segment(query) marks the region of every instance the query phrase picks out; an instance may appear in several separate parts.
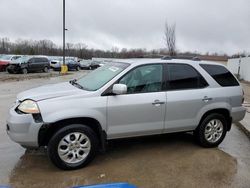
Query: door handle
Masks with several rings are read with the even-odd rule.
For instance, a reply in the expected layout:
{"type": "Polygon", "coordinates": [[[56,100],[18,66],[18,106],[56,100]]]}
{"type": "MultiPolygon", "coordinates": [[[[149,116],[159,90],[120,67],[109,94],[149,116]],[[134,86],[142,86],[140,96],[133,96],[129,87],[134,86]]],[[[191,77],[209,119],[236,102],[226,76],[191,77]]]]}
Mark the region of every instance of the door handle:
{"type": "Polygon", "coordinates": [[[205,96],[204,97],[202,100],[205,102],[211,101],[213,98],[212,98],[205,96]]]}
{"type": "Polygon", "coordinates": [[[164,101],[156,100],[151,104],[154,105],[158,105],[165,104],[165,102],[164,101]]]}

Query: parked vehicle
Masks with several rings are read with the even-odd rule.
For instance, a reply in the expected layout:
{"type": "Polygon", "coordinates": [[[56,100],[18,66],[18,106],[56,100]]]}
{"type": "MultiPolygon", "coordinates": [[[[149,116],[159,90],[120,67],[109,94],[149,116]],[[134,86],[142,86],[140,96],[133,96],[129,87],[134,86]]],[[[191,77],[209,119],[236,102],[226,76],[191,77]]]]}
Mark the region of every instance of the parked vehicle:
{"type": "Polygon", "coordinates": [[[10,73],[21,73],[26,74],[30,72],[39,72],[37,71],[49,72],[50,66],[49,61],[46,57],[42,56],[24,56],[11,62],[7,68],[7,71],[10,73]]]}
{"type": "Polygon", "coordinates": [[[98,149],[105,150],[105,145],[108,140],[120,138],[178,132],[193,132],[196,140],[202,147],[216,147],[222,142],[226,134],[231,128],[231,124],[244,118],[246,110],[242,105],[243,101],[243,90],[236,78],[223,65],[204,61],[180,60],[176,59],[168,60],[156,60],[122,60],[118,62],[110,62],[76,80],[68,82],[44,86],[25,91],[18,95],[15,105],[10,109],[7,124],[7,132],[11,139],[25,147],[34,147],[47,146],[49,159],[58,167],[62,169],[76,169],[86,166],[94,157],[98,149]]]}
{"type": "Polygon", "coordinates": [[[53,70],[57,68],[61,67],[61,61],[63,61],[63,57],[53,57],[50,61],[50,66],[53,70]]]}
{"type": "Polygon", "coordinates": [[[5,71],[10,62],[17,59],[21,57],[21,55],[2,55],[0,58],[0,71],[5,71]]]}
{"type": "MultiPolygon", "coordinates": [[[[69,71],[75,71],[73,70],[77,71],[81,70],[81,66],[80,63],[74,60],[70,59],[66,59],[65,61],[65,65],[67,65],[69,71]]],[[[56,71],[61,71],[61,67],[63,63],[62,61],[59,61],[55,64],[53,64],[53,69],[56,71]]]]}
{"type": "Polygon", "coordinates": [[[90,60],[83,60],[79,62],[81,67],[81,69],[88,70],[92,68],[90,66],[92,61],[90,60]]]}
{"type": "Polygon", "coordinates": [[[90,65],[90,69],[92,69],[92,70],[102,66],[105,64],[103,61],[92,61],[90,65]]]}

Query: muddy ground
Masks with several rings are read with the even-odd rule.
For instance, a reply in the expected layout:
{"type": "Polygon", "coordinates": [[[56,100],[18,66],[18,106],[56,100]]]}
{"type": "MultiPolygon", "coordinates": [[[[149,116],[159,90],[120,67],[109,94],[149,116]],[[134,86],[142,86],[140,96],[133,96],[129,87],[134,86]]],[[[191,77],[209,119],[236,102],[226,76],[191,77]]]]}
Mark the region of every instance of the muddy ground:
{"type": "Polygon", "coordinates": [[[246,188],[250,187],[250,143],[248,138],[234,125],[223,142],[218,148],[206,149],[200,147],[195,144],[191,133],[172,134],[131,139],[116,140],[109,143],[108,151],[103,154],[99,154],[93,162],[86,168],[74,171],[62,171],[53,166],[46,155],[46,151],[42,149],[38,150],[31,150],[27,151],[17,144],[11,141],[6,134],[5,127],[6,116],[9,108],[15,100],[16,94],[23,90],[50,83],[55,83],[69,80],[76,77],[79,77],[86,72],[83,71],[65,76],[50,76],[36,79],[32,78],[19,81],[9,79],[5,81],[0,81],[0,185],[10,185],[14,187],[68,187],[76,185],[82,185],[109,182],[129,182],[143,188],[188,187],[241,187],[246,188]]]}

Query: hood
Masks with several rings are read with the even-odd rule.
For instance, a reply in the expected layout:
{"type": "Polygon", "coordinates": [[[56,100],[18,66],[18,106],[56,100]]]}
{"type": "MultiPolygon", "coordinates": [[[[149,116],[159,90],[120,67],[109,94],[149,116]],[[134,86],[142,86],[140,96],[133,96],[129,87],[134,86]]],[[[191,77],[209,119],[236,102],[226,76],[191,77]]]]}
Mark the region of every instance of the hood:
{"type": "Polygon", "coordinates": [[[22,64],[22,63],[14,61],[12,61],[8,64],[13,65],[22,64]]]}
{"type": "Polygon", "coordinates": [[[44,100],[46,99],[59,97],[68,96],[76,94],[79,94],[88,91],[82,90],[72,85],[68,82],[62,82],[64,83],[52,84],[43,86],[32,89],[22,92],[18,94],[17,99],[21,101],[27,99],[31,99],[37,101],[44,100]]]}

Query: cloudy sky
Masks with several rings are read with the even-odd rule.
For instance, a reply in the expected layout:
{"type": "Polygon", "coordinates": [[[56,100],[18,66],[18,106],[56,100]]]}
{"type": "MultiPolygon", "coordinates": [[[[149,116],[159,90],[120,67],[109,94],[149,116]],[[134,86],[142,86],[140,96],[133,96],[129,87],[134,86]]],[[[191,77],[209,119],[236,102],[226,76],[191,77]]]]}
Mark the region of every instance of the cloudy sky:
{"type": "MultiPolygon", "coordinates": [[[[177,48],[181,51],[217,52],[230,54],[245,51],[250,53],[250,0],[66,0],[66,25],[69,31],[66,34],[66,41],[76,43],[81,42],[87,44],[89,48],[110,49],[114,46],[120,48],[142,48],[151,49],[164,47],[163,33],[164,31],[164,24],[166,20],[170,23],[176,23],[176,28],[177,48]]],[[[14,41],[19,38],[24,39],[49,39],[59,45],[61,44],[62,34],[62,0],[0,0],[0,37],[7,37],[14,41]]]]}

